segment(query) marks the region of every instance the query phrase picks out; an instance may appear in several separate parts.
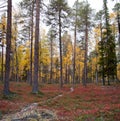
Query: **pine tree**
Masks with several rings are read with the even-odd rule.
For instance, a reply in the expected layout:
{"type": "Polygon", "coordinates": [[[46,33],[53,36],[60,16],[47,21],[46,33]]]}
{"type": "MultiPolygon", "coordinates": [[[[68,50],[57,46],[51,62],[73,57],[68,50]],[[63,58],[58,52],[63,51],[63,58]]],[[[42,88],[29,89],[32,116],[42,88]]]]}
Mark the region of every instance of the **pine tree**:
{"type": "Polygon", "coordinates": [[[77,33],[77,26],[78,28],[77,23],[77,18],[78,14],[77,16],[78,12],[77,14],[78,9],[78,5],[76,4],[78,4],[78,0],[75,2],[75,16],[74,29],[74,41],[73,54],[73,87],[75,83],[75,78],[76,64],[76,47],[77,33]]]}
{"type": "MultiPolygon", "coordinates": [[[[101,43],[99,48],[100,52],[100,61],[99,63],[101,68],[102,68],[102,71],[103,75],[106,76],[106,77],[108,81],[108,85],[110,85],[110,79],[112,79],[116,78],[117,74],[117,61],[116,57],[115,44],[115,39],[113,35],[112,34],[112,33],[109,22],[109,14],[107,4],[107,0],[103,0],[104,10],[103,9],[104,15],[104,20],[105,24],[104,27],[104,31],[102,33],[102,41],[99,43],[101,43]],[[104,67],[103,69],[102,67],[104,67]],[[104,66],[103,65],[104,63],[104,66]]],[[[105,82],[102,83],[105,85],[105,82]]]]}
{"type": "Polygon", "coordinates": [[[1,52],[1,80],[3,83],[4,79],[4,49],[5,39],[6,31],[5,33],[6,27],[6,19],[5,15],[6,14],[2,15],[1,19],[0,30],[1,34],[0,32],[1,37],[0,38],[0,42],[1,44],[0,45],[2,49],[1,52]]]}
{"type": "Polygon", "coordinates": [[[10,77],[10,57],[11,49],[11,45],[12,31],[11,33],[12,27],[12,0],[8,0],[8,5],[7,20],[7,27],[6,42],[6,55],[5,70],[5,74],[4,89],[4,93],[5,95],[9,95],[10,93],[9,85],[10,77]]]}
{"type": "Polygon", "coordinates": [[[63,72],[62,57],[62,38],[61,40],[62,29],[66,27],[67,22],[67,18],[69,11],[69,9],[65,0],[51,0],[49,5],[48,8],[47,12],[46,13],[48,19],[47,21],[47,25],[48,25],[55,28],[56,30],[56,34],[58,31],[59,35],[58,33],[59,38],[58,36],[59,40],[59,44],[60,58],[60,86],[62,89],[63,85],[63,72]]]}
{"type": "Polygon", "coordinates": [[[120,61],[120,3],[116,3],[113,9],[113,10],[116,14],[117,21],[118,35],[118,53],[117,58],[119,59],[117,59],[119,63],[120,61]]]}
{"type": "Polygon", "coordinates": [[[21,9],[22,13],[21,11],[21,16],[23,16],[23,18],[28,19],[29,17],[29,21],[27,20],[28,21],[24,21],[25,26],[23,26],[22,31],[25,30],[27,30],[29,34],[28,39],[30,39],[30,71],[29,72],[31,73],[28,74],[29,78],[29,80],[28,80],[31,86],[33,82],[33,71],[32,73],[33,69],[32,71],[33,67],[33,42],[34,28],[34,12],[35,4],[35,0],[24,0],[20,2],[19,5],[20,6],[22,10],[21,9]],[[27,12],[24,12],[25,11],[27,12]]]}
{"type": "Polygon", "coordinates": [[[106,62],[107,60],[106,65],[106,70],[108,81],[108,86],[110,83],[110,76],[112,76],[113,80],[116,76],[117,70],[117,62],[116,58],[115,43],[115,39],[113,35],[112,34],[112,33],[109,22],[109,14],[107,4],[107,0],[104,0],[103,3],[104,3],[104,7],[105,21],[105,25],[106,33],[105,31],[106,36],[105,40],[106,38],[106,60],[107,58],[106,62]]]}
{"type": "Polygon", "coordinates": [[[36,21],[35,32],[35,36],[34,51],[34,74],[33,87],[32,92],[34,93],[38,93],[39,89],[38,88],[38,73],[39,69],[38,71],[39,67],[39,33],[40,35],[39,30],[40,15],[40,3],[41,1],[40,0],[36,0],[36,21]]]}
{"type": "Polygon", "coordinates": [[[77,31],[74,33],[78,32],[78,33],[83,35],[84,37],[84,42],[85,40],[84,45],[85,49],[84,60],[84,70],[83,74],[84,72],[83,77],[83,85],[86,86],[87,80],[87,67],[88,51],[88,45],[89,35],[89,31],[91,27],[92,23],[92,18],[91,20],[93,13],[93,12],[92,8],[91,8],[89,3],[86,1],[79,2],[78,0],[77,5],[76,7],[75,5],[75,12],[77,7],[77,12],[74,17],[74,19],[77,18],[77,19],[76,23],[75,21],[77,31]],[[77,14],[77,17],[76,16],[77,14]]]}
{"type": "Polygon", "coordinates": [[[53,46],[56,34],[55,35],[55,31],[54,28],[51,28],[48,33],[48,38],[50,42],[50,79],[49,83],[52,83],[53,81],[53,60],[54,50],[53,46]]]}
{"type": "Polygon", "coordinates": [[[100,55],[99,62],[97,62],[101,65],[99,69],[99,72],[101,76],[103,85],[105,85],[105,69],[104,68],[105,64],[104,60],[105,60],[104,52],[105,54],[104,50],[105,52],[105,46],[103,45],[105,45],[102,32],[103,30],[103,10],[101,10],[97,12],[96,15],[95,20],[99,21],[98,22],[98,26],[100,31],[100,40],[98,44],[98,52],[100,55]]]}

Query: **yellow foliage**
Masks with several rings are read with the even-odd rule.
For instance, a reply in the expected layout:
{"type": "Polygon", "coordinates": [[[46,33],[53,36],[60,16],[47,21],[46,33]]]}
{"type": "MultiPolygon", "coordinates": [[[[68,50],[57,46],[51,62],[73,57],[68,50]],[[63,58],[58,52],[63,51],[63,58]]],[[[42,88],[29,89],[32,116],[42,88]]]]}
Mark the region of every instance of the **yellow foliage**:
{"type": "Polygon", "coordinates": [[[114,18],[115,20],[116,16],[116,13],[110,13],[110,18],[113,19],[114,18]]]}
{"type": "Polygon", "coordinates": [[[119,81],[120,79],[120,62],[117,67],[117,74],[119,81]]]}
{"type": "Polygon", "coordinates": [[[5,42],[6,36],[5,38],[6,28],[6,17],[4,15],[1,17],[0,26],[0,30],[2,33],[2,40],[1,40],[4,45],[6,41],[5,42]]]}

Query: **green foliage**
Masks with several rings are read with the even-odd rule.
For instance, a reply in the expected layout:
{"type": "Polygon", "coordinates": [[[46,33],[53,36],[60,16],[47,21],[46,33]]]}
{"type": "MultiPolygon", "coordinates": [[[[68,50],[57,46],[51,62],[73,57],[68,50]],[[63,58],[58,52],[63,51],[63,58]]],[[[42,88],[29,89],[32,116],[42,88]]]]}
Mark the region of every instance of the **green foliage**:
{"type": "Polygon", "coordinates": [[[116,3],[113,9],[113,11],[118,12],[119,14],[120,10],[120,3],[116,3]]]}
{"type": "MultiPolygon", "coordinates": [[[[99,72],[103,75],[103,79],[106,76],[108,80],[108,84],[110,84],[109,80],[112,78],[113,79],[116,77],[117,73],[117,60],[116,56],[115,43],[115,39],[113,34],[112,36],[112,31],[110,27],[109,20],[109,14],[107,6],[107,0],[103,0],[104,5],[103,9],[104,7],[103,13],[104,13],[103,15],[105,19],[104,18],[105,25],[102,27],[104,27],[104,31],[102,33],[101,37],[101,41],[99,43],[99,53],[100,57],[99,62],[100,68],[99,72]]],[[[104,81],[103,84],[105,84],[104,81]]]]}
{"type": "Polygon", "coordinates": [[[104,114],[101,114],[97,116],[90,114],[85,114],[80,116],[75,119],[75,121],[112,121],[115,119],[113,117],[115,116],[113,114],[109,114],[107,115],[103,113],[104,114]]]}
{"type": "Polygon", "coordinates": [[[2,112],[0,110],[0,119],[2,119],[2,112]]]}
{"type": "Polygon", "coordinates": [[[42,98],[44,95],[44,93],[40,91],[36,92],[38,93],[33,93],[32,91],[32,94],[40,98],[42,98]]]}
{"type": "MultiPolygon", "coordinates": [[[[88,114],[90,115],[83,115],[76,118],[75,121],[84,121],[93,120],[94,119],[92,115],[88,114]]],[[[95,119],[94,121],[96,121],[95,119]]]]}
{"type": "Polygon", "coordinates": [[[65,28],[68,23],[68,18],[67,20],[68,15],[70,12],[70,8],[68,6],[66,1],[64,0],[51,0],[49,5],[48,8],[47,12],[45,13],[46,15],[46,22],[49,27],[50,25],[52,29],[53,27],[56,28],[56,33],[57,31],[57,29],[58,25],[62,23],[62,28],[65,28]],[[59,13],[60,15],[61,23],[59,23],[59,18],[58,20],[59,17],[59,13]]]}
{"type": "Polygon", "coordinates": [[[14,93],[16,92],[11,92],[11,90],[9,95],[3,95],[3,97],[1,98],[8,100],[13,100],[18,97],[18,94],[14,93]]]}
{"type": "Polygon", "coordinates": [[[78,31],[83,32],[81,31],[85,31],[85,25],[87,20],[88,29],[89,28],[93,27],[92,26],[93,21],[92,23],[93,10],[88,2],[84,1],[80,2],[79,1],[76,3],[75,1],[73,8],[73,16],[75,16],[75,11],[77,14],[77,23],[74,24],[77,24],[78,28],[77,27],[78,31]],[[77,4],[77,6],[75,5],[77,4]],[[76,7],[78,8],[75,8],[76,7]]]}

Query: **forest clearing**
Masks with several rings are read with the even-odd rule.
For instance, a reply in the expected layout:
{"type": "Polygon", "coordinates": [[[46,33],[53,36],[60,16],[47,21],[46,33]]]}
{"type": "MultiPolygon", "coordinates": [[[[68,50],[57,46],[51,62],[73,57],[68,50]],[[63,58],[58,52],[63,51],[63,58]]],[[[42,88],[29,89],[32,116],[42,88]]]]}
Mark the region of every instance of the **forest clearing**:
{"type": "MultiPolygon", "coordinates": [[[[8,97],[4,97],[3,94],[0,94],[0,115],[2,119],[2,116],[7,115],[13,114],[20,111],[23,108],[30,105],[30,104],[37,103],[37,105],[39,109],[48,110],[54,112],[57,118],[52,121],[119,121],[120,119],[120,85],[108,86],[102,86],[92,85],[90,84],[85,87],[80,84],[76,86],[73,92],[70,91],[71,85],[65,85],[62,90],[59,87],[59,85],[50,84],[46,85],[42,85],[41,84],[40,89],[42,91],[37,94],[33,94],[31,91],[31,87],[27,84],[22,82],[23,83],[12,82],[11,85],[11,91],[15,93],[8,97]]],[[[0,92],[2,92],[2,86],[0,86],[0,92]]],[[[32,110],[36,110],[36,108],[34,109],[32,110]]],[[[26,114],[29,115],[31,114],[26,114]]]]}

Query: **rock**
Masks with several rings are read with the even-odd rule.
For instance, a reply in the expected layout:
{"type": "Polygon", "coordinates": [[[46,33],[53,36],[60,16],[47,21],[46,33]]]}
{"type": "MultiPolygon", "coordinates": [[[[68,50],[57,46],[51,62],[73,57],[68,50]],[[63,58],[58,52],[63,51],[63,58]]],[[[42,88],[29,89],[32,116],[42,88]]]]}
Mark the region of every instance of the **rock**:
{"type": "Polygon", "coordinates": [[[74,90],[74,88],[72,86],[70,89],[70,92],[73,92],[74,90]]]}
{"type": "Polygon", "coordinates": [[[13,119],[10,121],[21,121],[21,119],[13,119]]]}
{"type": "Polygon", "coordinates": [[[38,121],[40,120],[34,119],[29,119],[26,121],[38,121]]]}
{"type": "Polygon", "coordinates": [[[49,110],[45,109],[39,109],[36,103],[35,105],[33,104],[30,105],[24,108],[19,112],[15,113],[16,114],[5,115],[2,120],[0,120],[1,121],[55,121],[55,120],[57,117],[55,113],[49,110]]]}
{"type": "Polygon", "coordinates": [[[41,115],[42,118],[45,119],[49,119],[53,118],[53,115],[47,112],[42,112],[41,115]]]}

